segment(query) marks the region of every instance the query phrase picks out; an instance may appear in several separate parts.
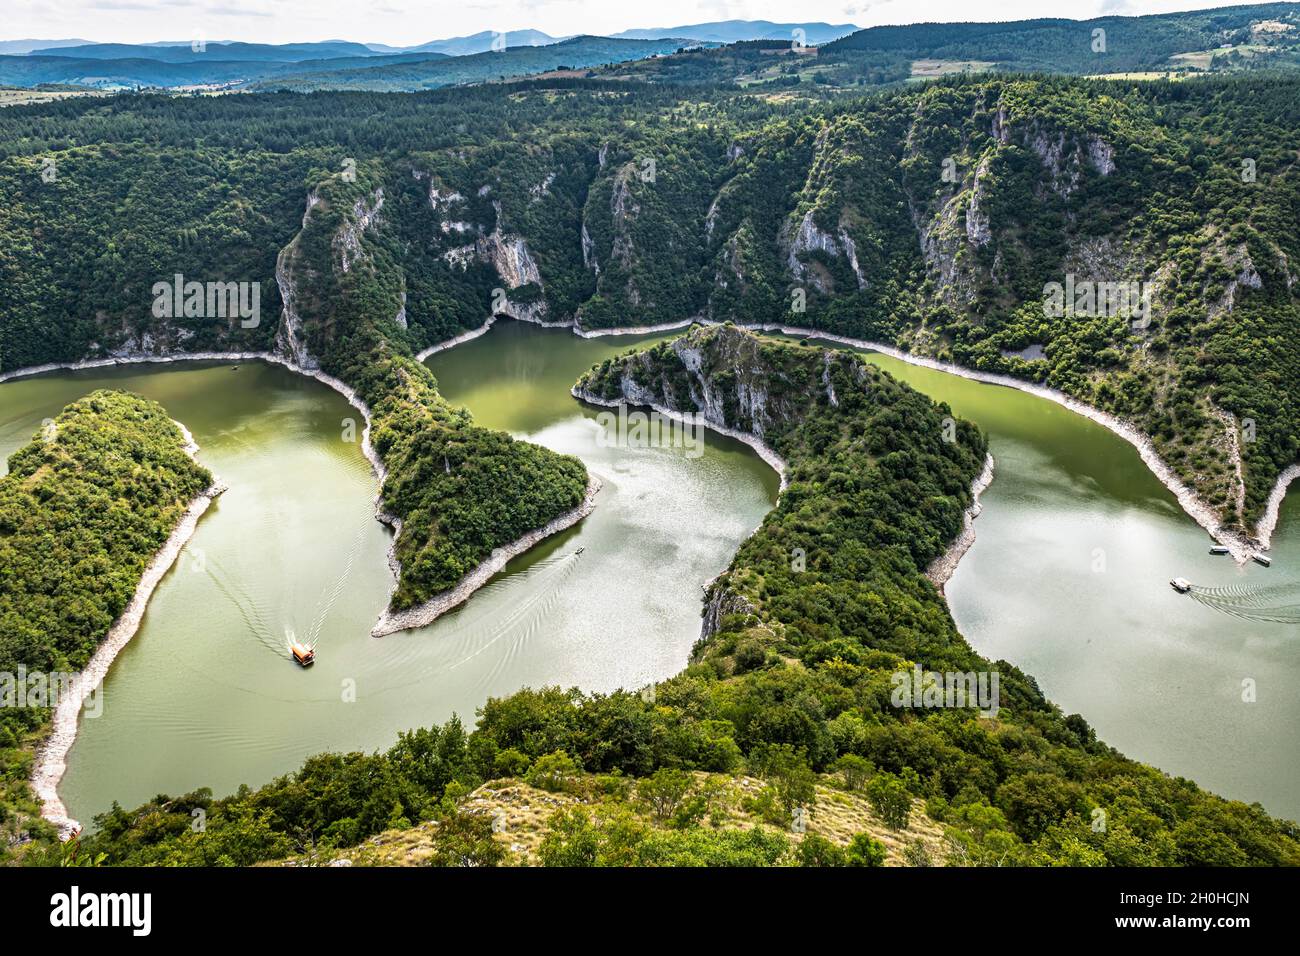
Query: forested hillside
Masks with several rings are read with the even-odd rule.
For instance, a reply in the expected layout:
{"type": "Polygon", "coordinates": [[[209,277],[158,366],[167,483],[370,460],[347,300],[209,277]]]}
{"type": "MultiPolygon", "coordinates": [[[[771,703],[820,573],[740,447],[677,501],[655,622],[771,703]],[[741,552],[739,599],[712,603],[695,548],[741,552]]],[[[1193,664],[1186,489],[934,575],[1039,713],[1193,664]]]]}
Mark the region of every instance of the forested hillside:
{"type": "Polygon", "coordinates": [[[387,217],[385,192],[367,166],[323,178],[310,191],[301,231],[281,252],[275,273],[285,304],[276,344],[303,369],[319,368],[351,385],[371,412],[371,441],[387,472],[381,491],[383,518],[398,530],[394,553],[402,568],[390,607],[402,611],[453,587],[499,546],[508,544],[580,505],[587,490],[587,472],[581,461],[473,424],[468,411],[450,407],[438,394],[433,374],[411,356],[406,337],[406,292],[391,259],[394,248],[374,237],[387,217]]]}
{"type": "Polygon", "coordinates": [[[267,95],[188,101],[146,96],[13,108],[0,135],[0,276],[0,368],[126,351],[266,346],[278,330],[277,258],[300,228],[306,197],[331,181],[372,213],[355,235],[369,265],[358,283],[359,312],[394,348],[414,351],[481,324],[491,312],[591,328],[680,323],[696,317],[819,328],[1049,385],[1136,424],[1170,467],[1232,526],[1253,529],[1278,474],[1297,458],[1300,360],[1291,330],[1299,318],[1300,80],[1258,79],[1141,84],[1040,77],[954,78],[852,101],[566,78],[420,95],[267,95]],[[154,319],[148,286],[173,275],[262,282],[264,321],[258,326],[154,319]]]}
{"type": "MultiPolygon", "coordinates": [[[[384,517],[400,529],[395,551],[402,568],[392,607],[407,609],[452,586],[496,549],[579,505],[588,483],[581,462],[473,425],[467,414],[443,403],[429,370],[411,359],[411,348],[477,323],[492,284],[479,281],[477,300],[451,289],[455,309],[429,294],[411,265],[409,283],[394,264],[398,255],[416,263],[421,250],[389,231],[419,225],[399,212],[402,186],[418,183],[365,148],[340,153],[337,124],[292,146],[294,124],[256,108],[261,124],[245,128],[240,108],[223,124],[206,124],[206,110],[163,98],[143,97],[112,105],[107,116],[81,115],[101,132],[87,137],[62,120],[31,114],[36,123],[52,122],[65,131],[52,155],[15,155],[4,162],[0,227],[10,237],[0,257],[0,370],[89,357],[125,357],[205,351],[277,351],[306,369],[320,369],[352,386],[372,411],[372,442],[388,472],[383,501],[384,517]],[[184,283],[239,283],[258,288],[260,309],[250,319],[203,310],[160,318],[154,284],[175,285],[175,275],[184,283]],[[406,330],[402,300],[409,295],[411,313],[427,317],[429,327],[414,336],[406,330]]],[[[300,129],[310,129],[320,115],[304,110],[300,129]]]]}
{"type": "Polygon", "coordinates": [[[826,51],[834,55],[869,52],[938,60],[987,62],[1005,69],[1091,74],[1190,68],[1224,68],[1294,68],[1300,61],[1300,16],[1296,3],[1270,3],[1140,16],[1107,16],[1086,20],[1040,19],[994,23],[932,23],[874,27],[828,43],[826,51]]]}
{"type": "Polygon", "coordinates": [[[491,865],[505,858],[513,833],[495,833],[484,797],[531,785],[530,800],[552,804],[537,856],[546,865],[881,865],[886,850],[875,837],[887,828],[912,864],[1232,865],[1300,863],[1294,824],[1271,820],[1261,808],[1223,800],[1123,757],[1098,741],[1082,717],[1062,715],[1017,667],[981,658],[964,642],[924,569],[956,536],[987,449],[978,430],[852,353],[761,341],[734,328],[717,326],[601,365],[577,385],[593,397],[656,402],[760,435],[787,461],[790,482],[775,509],[710,589],[702,638],[686,671],[644,693],[587,694],[557,689],[527,690],[485,703],[472,734],[458,721],[405,734],[384,754],[323,754],[264,787],[218,800],[203,790],[106,813],[77,852],[116,864],[249,864],[264,860],[365,859],[370,847],[421,840],[433,865],[491,865]],[[916,666],[932,671],[998,674],[997,708],[898,705],[897,677],[916,666]],[[870,806],[845,823],[834,807],[870,806]],[[195,833],[191,813],[204,809],[207,830],[195,833]],[[547,791],[573,796],[562,803],[546,800],[547,791]]]}

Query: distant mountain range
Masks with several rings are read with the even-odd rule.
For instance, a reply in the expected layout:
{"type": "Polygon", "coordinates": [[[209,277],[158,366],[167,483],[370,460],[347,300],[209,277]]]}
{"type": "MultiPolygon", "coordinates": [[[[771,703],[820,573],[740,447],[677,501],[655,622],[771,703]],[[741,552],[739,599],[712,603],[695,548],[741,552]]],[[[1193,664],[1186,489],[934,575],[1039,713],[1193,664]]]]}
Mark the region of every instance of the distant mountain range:
{"type": "MultiPolygon", "coordinates": [[[[539,30],[507,31],[504,35],[488,29],[471,35],[434,40],[416,45],[404,46],[336,40],[278,45],[209,40],[201,50],[194,50],[192,40],[168,40],[134,44],[102,43],[79,39],[36,40],[32,39],[0,41],[0,55],[54,55],[85,59],[148,59],[169,63],[183,63],[214,54],[222,61],[291,62],[342,57],[370,57],[419,53],[438,53],[450,56],[467,56],[506,48],[547,46],[571,40],[573,36],[555,37],[539,30]]],[[[612,34],[607,38],[642,40],[684,39],[714,43],[728,43],[760,39],[790,39],[797,36],[805,43],[820,44],[848,35],[859,29],[852,24],[802,23],[774,23],[770,21],[730,20],[659,28],[634,29],[612,34]]]]}
{"type": "Polygon", "coordinates": [[[489,52],[499,48],[530,47],[551,45],[568,38],[557,38],[537,30],[523,30],[521,31],[508,31],[503,35],[504,45],[497,31],[482,31],[473,35],[432,41],[415,47],[402,48],[396,52],[436,52],[451,56],[462,56],[489,52]]]}
{"type": "Polygon", "coordinates": [[[238,42],[205,42],[187,41],[183,43],[137,44],[93,43],[42,48],[32,51],[32,55],[54,55],[79,59],[147,59],[169,63],[190,63],[204,58],[246,62],[297,62],[310,59],[358,56],[367,57],[380,55],[364,44],[345,41],[333,41],[276,45],[238,42]]]}
{"type": "Polygon", "coordinates": [[[682,26],[652,29],[633,29],[610,35],[616,38],[639,39],[659,39],[671,37],[688,37],[692,39],[726,44],[748,40],[769,39],[791,40],[797,37],[802,43],[814,45],[829,42],[858,31],[859,27],[852,24],[829,24],[821,22],[795,23],[776,23],[768,21],[728,20],[682,26]]]}
{"type": "Polygon", "coordinates": [[[24,55],[38,49],[52,49],[89,44],[91,41],[79,39],[51,40],[30,39],[0,40],[0,55],[24,55]]]}
{"type": "Polygon", "coordinates": [[[85,47],[68,47],[16,56],[0,56],[0,86],[31,87],[56,84],[104,89],[128,89],[137,87],[319,90],[352,89],[383,91],[421,90],[543,73],[562,68],[581,70],[670,54],[685,46],[702,45],[690,38],[640,40],[599,37],[577,37],[543,45],[508,45],[502,50],[452,56],[432,50],[387,54],[376,51],[355,52],[356,44],[297,44],[294,49],[244,44],[208,44],[202,53],[176,46],[147,50],[141,47],[108,45],[94,47],[100,56],[84,56],[85,47]],[[298,59],[283,60],[289,54],[298,59]]]}
{"type": "Polygon", "coordinates": [[[58,84],[108,89],[144,87],[184,88],[191,87],[406,90],[423,89],[545,72],[560,67],[583,69],[671,53],[684,46],[714,45],[744,40],[797,38],[813,45],[852,33],[856,27],[821,23],[788,24],[734,20],[676,27],[627,31],[614,37],[554,37],[538,30],[488,31],[403,47],[338,40],[283,44],[265,44],[216,40],[197,45],[192,41],[168,40],[137,44],[99,43],[76,39],[0,41],[0,85],[23,87],[58,84]]]}
{"type": "Polygon", "coordinates": [[[91,43],[78,40],[16,40],[0,42],[0,85],[29,88],[45,84],[109,90],[138,87],[234,90],[419,90],[545,74],[556,70],[593,71],[610,80],[713,85],[840,88],[887,85],[957,72],[982,70],[1143,76],[1300,69],[1300,3],[1269,3],[1136,17],[1105,17],[1092,20],[1044,19],[990,23],[932,23],[855,29],[854,25],[734,20],[625,31],[617,35],[557,38],[536,30],[479,33],[399,47],[339,40],[283,44],[210,41],[198,47],[185,40],[147,44],[91,43]],[[779,48],[793,40],[817,47],[807,56],[789,58],[779,48]],[[1104,31],[1105,44],[1096,47],[1097,30],[1104,31]]]}
{"type": "Polygon", "coordinates": [[[297,70],[272,75],[243,87],[252,91],[289,90],[304,92],[323,90],[414,91],[527,76],[559,70],[581,70],[665,56],[685,47],[700,43],[686,38],[639,40],[581,36],[546,45],[507,47],[499,52],[486,52],[457,56],[434,53],[419,53],[373,59],[345,69],[339,60],[316,61],[319,67],[316,71],[297,70]]]}

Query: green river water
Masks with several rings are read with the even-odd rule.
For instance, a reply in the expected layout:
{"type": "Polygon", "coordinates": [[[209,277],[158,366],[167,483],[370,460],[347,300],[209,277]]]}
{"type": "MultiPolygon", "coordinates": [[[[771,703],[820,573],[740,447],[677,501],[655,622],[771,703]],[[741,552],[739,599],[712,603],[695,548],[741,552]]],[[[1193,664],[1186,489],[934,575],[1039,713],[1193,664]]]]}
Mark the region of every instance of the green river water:
{"type": "MultiPolygon", "coordinates": [[[[104,686],[102,716],[84,720],[60,791],[72,814],[87,823],[115,800],[129,807],[153,796],[209,786],[219,794],[290,771],[312,752],[387,747],[399,731],[460,715],[468,723],[485,698],[548,683],[600,691],[640,686],[680,671],[699,632],[700,585],[718,572],[776,499],[777,477],[744,445],[710,434],[699,459],[673,448],[618,448],[567,388],[591,363],[661,337],[575,338],[570,332],[503,322],[486,335],[429,359],[445,397],[472,410],[476,421],[581,457],[605,483],[592,516],[514,561],[466,605],[424,629],[374,639],[368,633],[391,587],[385,557],[390,535],[373,519],[374,475],[344,426],[358,413],[326,386],[264,363],[146,365],[50,374],[0,385],[0,453],[6,457],[67,403],[98,387],[127,388],[159,401],[196,435],[202,460],[231,486],[201,521],[185,554],[157,589],[138,635],[117,659],[104,686]],[[288,632],[318,636],[318,663],[306,672],[289,662],[282,648],[288,632]]],[[[978,651],[1019,664],[1065,709],[1082,713],[1112,746],[1229,796],[1260,801],[1274,813],[1300,818],[1300,698],[1292,692],[1300,673],[1296,626],[1242,621],[1174,593],[1166,581],[1178,574],[1204,585],[1273,585],[1300,580],[1300,521],[1291,495],[1275,540],[1273,569],[1246,567],[1207,554],[1208,540],[1122,439],[1050,402],[873,355],[872,360],[989,430],[998,466],[971,549],[947,589],[955,619],[978,651]],[[1257,700],[1242,702],[1242,680],[1255,680],[1257,700]]]]}

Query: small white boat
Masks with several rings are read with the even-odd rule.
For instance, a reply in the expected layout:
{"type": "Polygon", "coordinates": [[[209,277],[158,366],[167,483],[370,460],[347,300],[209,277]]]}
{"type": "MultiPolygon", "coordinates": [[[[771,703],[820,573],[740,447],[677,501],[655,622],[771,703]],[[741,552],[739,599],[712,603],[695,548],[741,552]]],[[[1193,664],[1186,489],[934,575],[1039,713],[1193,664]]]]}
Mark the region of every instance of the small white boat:
{"type": "Polygon", "coordinates": [[[1190,582],[1184,578],[1179,577],[1171,580],[1170,583],[1174,590],[1180,593],[1185,593],[1189,592],[1192,586],[1190,582]]]}
{"type": "Polygon", "coordinates": [[[1271,558],[1261,553],[1257,553],[1252,556],[1254,561],[1259,564],[1265,567],[1271,567],[1271,558]]]}

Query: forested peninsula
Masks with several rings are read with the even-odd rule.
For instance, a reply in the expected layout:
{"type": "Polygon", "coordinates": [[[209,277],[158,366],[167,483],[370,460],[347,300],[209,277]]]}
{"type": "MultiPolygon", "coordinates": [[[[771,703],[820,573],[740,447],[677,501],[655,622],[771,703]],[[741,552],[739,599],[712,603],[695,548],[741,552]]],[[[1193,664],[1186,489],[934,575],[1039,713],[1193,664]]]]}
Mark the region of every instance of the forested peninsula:
{"type": "Polygon", "coordinates": [[[322,754],[268,785],[219,799],[202,790],[104,814],[82,849],[115,864],[248,864],[269,860],[490,865],[506,861],[558,865],[1007,865],[1235,865],[1300,863],[1295,826],[1124,757],[1098,740],[1083,717],[1062,714],[1014,664],[980,658],[962,638],[925,570],[958,533],[988,450],[980,431],[856,355],[764,340],[732,327],[707,328],[596,367],[575,386],[580,394],[659,405],[759,436],[785,459],[790,480],[777,505],[708,592],[701,639],[686,670],[650,690],[595,695],[546,687],[486,702],[471,733],[459,721],[406,733],[385,753],[322,754]],[[899,706],[897,676],[918,670],[998,674],[995,707],[899,706]],[[494,837],[493,816],[509,812],[516,828],[525,805],[552,807],[518,845],[520,829],[494,837]],[[205,810],[206,833],[192,832],[191,812],[205,810]]]}
{"type": "MultiPolygon", "coordinates": [[[[48,839],[53,829],[38,817],[42,808],[28,785],[37,751],[49,734],[56,707],[75,727],[83,692],[100,680],[84,672],[109,632],[121,628],[120,643],[128,641],[140,619],[126,612],[137,605],[140,612],[156,580],[148,572],[189,511],[199,513],[220,489],[212,475],[192,458],[190,440],[158,404],[128,393],[99,390],[72,404],[44,425],[32,442],[9,457],[9,473],[0,479],[0,672],[5,678],[0,716],[0,828],[11,843],[21,843],[23,836],[48,839]],[[145,578],[150,578],[146,593],[138,593],[145,578]]],[[[176,556],[170,552],[156,572],[159,578],[176,556]]]]}

